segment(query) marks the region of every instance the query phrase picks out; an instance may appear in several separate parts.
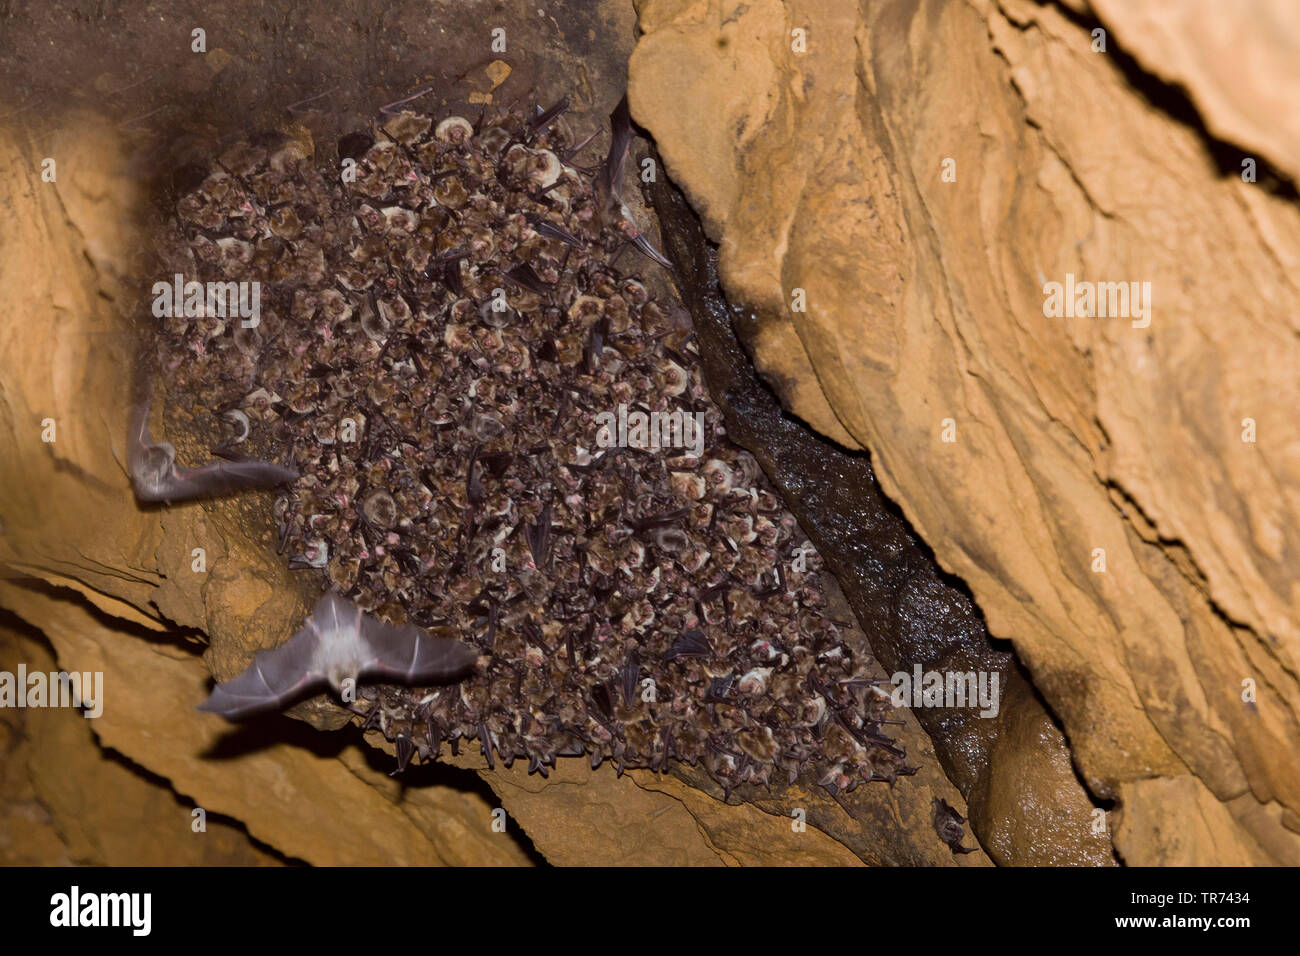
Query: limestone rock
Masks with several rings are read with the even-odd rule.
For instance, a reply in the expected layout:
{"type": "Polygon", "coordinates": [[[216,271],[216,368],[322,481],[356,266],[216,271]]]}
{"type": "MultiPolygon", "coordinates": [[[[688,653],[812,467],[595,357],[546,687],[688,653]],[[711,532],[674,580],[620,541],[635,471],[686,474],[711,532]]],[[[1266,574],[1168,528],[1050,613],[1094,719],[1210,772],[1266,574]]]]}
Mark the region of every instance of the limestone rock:
{"type": "Polygon", "coordinates": [[[759,316],[748,331],[757,362],[792,412],[833,438],[842,430],[871,452],[881,483],[947,569],[969,584],[995,636],[1010,639],[1063,727],[1080,774],[1095,798],[1120,800],[1126,819],[1147,825],[1194,813],[1214,836],[1181,844],[1127,837],[1116,844],[1129,863],[1235,861],[1260,851],[1275,862],[1294,857],[1296,834],[1239,808],[1245,799],[1271,820],[1294,819],[1300,803],[1297,655],[1300,645],[1299,443],[1300,293],[1288,277],[1300,257],[1300,211],[1287,187],[1242,181],[1239,164],[1218,162],[1235,145],[1291,169],[1295,131],[1268,104],[1299,82],[1279,2],[1270,22],[1239,6],[1217,4],[1212,18],[1196,20],[1186,4],[1095,2],[1090,7],[1112,29],[1107,53],[1093,52],[1087,7],[1007,1],[797,5],[765,0],[732,10],[710,0],[646,0],[637,5],[644,33],[630,63],[630,106],[720,245],[725,287],[759,316]],[[1111,317],[1048,317],[1047,292],[1068,275],[1087,282],[1150,284],[1149,308],[1111,317]],[[1152,101],[1138,63],[1187,86],[1202,115],[1164,94],[1152,101]],[[1201,124],[1237,143],[1209,144],[1201,124]],[[806,30],[807,52],[798,52],[791,30],[806,30]],[[800,289],[807,311],[791,311],[800,289]]]}
{"type": "MultiPolygon", "coordinates": [[[[42,185],[32,145],[6,139],[0,149],[6,204],[14,210],[0,264],[0,294],[25,321],[5,324],[0,379],[4,429],[0,499],[0,605],[48,636],[59,668],[103,670],[107,687],[105,715],[89,723],[97,752],[112,750],[157,781],[138,804],[156,808],[138,860],[191,862],[189,802],[243,824],[251,837],[289,859],[328,864],[415,863],[525,864],[532,861],[516,838],[520,820],[544,857],[563,862],[855,863],[873,836],[822,794],[800,795],[813,812],[805,830],[794,831],[788,806],[729,806],[673,778],[619,778],[566,761],[563,772],[584,785],[542,787],[541,778],[484,772],[501,796],[490,800],[461,773],[421,767],[402,780],[388,777],[392,764],[338,736],[321,735],[292,721],[275,722],[272,743],[192,709],[207,693],[209,674],[226,678],[246,665],[254,651],[283,641],[309,606],[267,532],[269,496],[256,495],[170,508],[141,508],[134,502],[123,464],[130,335],[122,316],[138,309],[127,250],[143,246],[134,217],[141,198],[127,174],[121,134],[93,116],[74,114],[60,133],[61,167],[96,171],[42,185]],[[492,811],[503,805],[514,815],[504,836],[492,831],[492,811]],[[56,420],[55,442],[40,441],[43,417],[56,420]],[[575,838],[573,820],[596,820],[585,838],[575,838]]],[[[95,845],[87,828],[70,838],[68,821],[91,821],[71,790],[60,793],[47,766],[39,780],[60,806],[43,812],[27,775],[11,808],[14,820],[43,819],[40,835],[23,850],[27,861],[118,861],[128,858],[117,833],[95,845]]],[[[886,822],[888,836],[872,861],[922,860],[943,864],[988,864],[981,853],[955,861],[924,826],[913,829],[933,791],[961,803],[930,755],[926,780],[886,822]]],[[[160,407],[157,436],[176,442],[184,460],[205,451],[160,407]]],[[[912,725],[910,751],[922,749],[925,735],[912,725]]],[[[306,716],[319,728],[337,727],[314,711],[306,716]]],[[[215,838],[202,846],[203,859],[214,860],[215,838]]],[[[75,743],[60,731],[60,754],[75,743]]],[[[248,852],[240,836],[228,853],[248,852]]]]}
{"type": "Polygon", "coordinates": [[[1204,0],[1089,0],[1102,25],[1114,33],[1123,53],[1130,55],[1160,81],[1183,88],[1209,131],[1225,142],[1259,154],[1294,183],[1300,173],[1300,119],[1293,108],[1300,94],[1300,72],[1295,68],[1300,30],[1300,9],[1285,0],[1258,0],[1246,8],[1204,0]]]}
{"type": "MultiPolygon", "coordinates": [[[[492,839],[484,822],[491,812],[480,796],[455,785],[427,786],[406,794],[336,737],[309,748],[290,720],[285,741],[250,749],[232,726],[193,709],[207,694],[209,672],[200,660],[201,642],[181,635],[166,618],[246,641],[253,649],[283,639],[300,609],[257,510],[267,503],[255,497],[184,508],[142,510],[134,501],[123,467],[128,337],[115,312],[128,308],[127,294],[111,280],[130,265],[123,251],[142,245],[131,228],[131,180],[122,174],[120,138],[102,123],[85,115],[72,118],[62,139],[61,162],[87,172],[52,184],[39,183],[39,165],[12,139],[0,146],[11,219],[0,264],[0,288],[13,314],[26,319],[4,323],[0,383],[6,435],[0,484],[0,604],[49,638],[59,668],[105,672],[104,716],[86,723],[98,740],[210,812],[244,822],[251,836],[295,859],[323,863],[528,863],[518,843],[492,839]],[[207,571],[192,570],[194,547],[207,550],[207,571]],[[54,419],[54,442],[42,442],[42,418],[54,419]]],[[[189,809],[166,794],[170,811],[153,819],[136,852],[189,860],[180,844],[191,839],[189,809]]],[[[29,759],[29,783],[54,801],[50,825],[67,829],[84,814],[72,792],[59,793],[52,771],[38,756],[29,759]]],[[[122,844],[93,843],[86,816],[78,834],[67,835],[69,861],[124,860],[122,844]]],[[[237,639],[214,655],[213,669],[228,674],[243,666],[237,639]]],[[[84,747],[65,730],[50,730],[59,754],[84,747]]],[[[54,862],[63,851],[52,843],[28,861],[54,862]]],[[[42,815],[26,796],[14,805],[42,815]]],[[[51,711],[37,721],[71,715],[51,711]]]]}
{"type": "MultiPolygon", "coordinates": [[[[480,824],[489,814],[484,805],[471,809],[455,788],[428,787],[405,795],[366,777],[338,740],[310,749],[286,720],[288,740],[251,747],[227,724],[193,709],[205,695],[206,671],[194,655],[163,645],[153,645],[111,630],[79,603],[52,589],[5,582],[0,583],[0,602],[28,621],[40,621],[62,668],[104,673],[104,713],[92,723],[97,740],[168,780],[173,788],[207,810],[243,821],[251,835],[291,856],[311,863],[335,865],[470,863],[505,864],[525,862],[517,845],[495,839],[480,824]]],[[[178,805],[172,817],[154,822],[155,836],[165,841],[190,838],[190,811],[178,805]]]]}
{"type": "MultiPolygon", "coordinates": [[[[281,865],[284,860],[253,841],[236,823],[214,816],[206,817],[201,831],[194,830],[193,808],[159,780],[118,755],[100,748],[93,733],[94,720],[73,709],[54,708],[0,709],[0,723],[5,728],[3,769],[0,773],[0,803],[6,811],[0,826],[0,860],[6,864],[49,865],[55,863],[105,866],[180,865],[281,865]],[[156,824],[168,818],[174,822],[188,819],[188,835],[156,824]]],[[[0,669],[13,674],[21,663],[30,671],[57,672],[60,667],[37,636],[0,625],[0,669]]]]}

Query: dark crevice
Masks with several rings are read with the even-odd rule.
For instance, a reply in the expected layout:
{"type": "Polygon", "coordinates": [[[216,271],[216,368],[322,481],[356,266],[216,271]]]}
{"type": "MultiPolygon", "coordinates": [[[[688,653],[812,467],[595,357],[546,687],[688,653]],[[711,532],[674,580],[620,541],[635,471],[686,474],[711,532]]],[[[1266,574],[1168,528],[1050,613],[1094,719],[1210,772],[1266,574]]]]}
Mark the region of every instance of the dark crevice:
{"type": "MultiPolygon", "coordinates": [[[[659,182],[649,188],[664,235],[664,244],[677,269],[683,299],[693,315],[708,386],[725,413],[730,438],[755,455],[841,585],[885,672],[910,671],[918,662],[925,671],[997,671],[1003,674],[1005,703],[1013,683],[1025,684],[1024,706],[1040,708],[1061,726],[1007,641],[992,637],[966,583],[940,568],[930,547],[915,534],[897,504],[885,497],[874,476],[869,453],[847,451],[790,417],[757,372],[734,330],[736,325],[757,321],[745,308],[727,302],[717,273],[717,253],[683,195],[671,183],[659,182]]],[[[989,771],[990,750],[999,721],[981,720],[968,708],[918,708],[912,711],[930,736],[944,771],[968,800],[978,801],[989,771]]],[[[972,828],[986,845],[979,806],[971,804],[972,828]]]]}
{"type": "MultiPolygon", "coordinates": [[[[338,758],[347,748],[357,747],[368,767],[377,774],[387,774],[394,769],[393,759],[366,741],[358,726],[350,723],[335,733],[323,733],[308,724],[276,712],[236,726],[218,740],[216,745],[200,755],[205,759],[228,760],[281,744],[297,747],[319,757],[338,758]]],[[[478,773],[437,762],[410,765],[397,779],[404,789],[441,786],[480,796],[490,807],[500,805],[493,791],[478,773]]],[[[95,617],[102,626],[126,640],[140,639],[153,644],[165,643],[198,654],[203,648],[183,643],[176,634],[164,635],[99,610],[77,591],[55,587],[35,578],[23,580],[22,585],[62,600],[73,601],[95,617]]],[[[169,791],[179,804],[191,810],[198,806],[193,799],[176,791],[168,779],[133,761],[129,756],[103,744],[96,735],[95,742],[102,755],[149,782],[169,791]]],[[[0,628],[15,632],[45,647],[58,666],[64,667],[47,635],[7,609],[0,608],[0,628]]],[[[254,846],[287,865],[309,865],[254,837],[240,819],[204,809],[209,823],[223,823],[243,832],[254,846]]],[[[521,826],[508,826],[506,833],[534,865],[549,865],[521,826]]]]}
{"type": "MultiPolygon", "coordinates": [[[[189,812],[199,806],[193,799],[176,791],[168,779],[131,760],[128,756],[104,744],[96,734],[91,734],[94,745],[102,757],[129,772],[143,781],[168,792],[178,805],[189,812]]],[[[307,865],[302,860],[287,854],[251,834],[243,822],[236,818],[205,809],[205,819],[208,824],[224,825],[241,833],[253,847],[286,866],[298,866],[307,865]]],[[[55,667],[63,667],[53,645],[44,633],[8,609],[0,608],[0,631],[8,631],[42,647],[55,662],[55,667]]],[[[117,861],[107,860],[108,865],[120,865],[117,861]]],[[[25,728],[22,733],[26,737],[25,728]]]]}
{"type": "Polygon", "coordinates": [[[1266,157],[1248,151],[1240,145],[1216,136],[1208,127],[1190,92],[1180,83],[1165,81],[1147,70],[1134,55],[1120,45],[1112,27],[1089,12],[1072,9],[1064,4],[1057,3],[1053,6],[1062,17],[1090,36],[1094,29],[1106,30],[1106,50],[1105,54],[1122,74],[1129,88],[1148,103],[1151,107],[1198,134],[1206,153],[1223,179],[1239,179],[1242,173],[1242,159],[1255,159],[1257,181],[1253,184],[1282,200],[1293,203],[1300,199],[1300,191],[1291,177],[1271,163],[1266,157]]]}
{"type": "MultiPolygon", "coordinates": [[[[81,591],[75,588],[53,584],[43,579],[23,574],[14,576],[14,586],[39,594],[48,599],[75,604],[79,610],[87,614],[101,627],[134,639],[138,639],[150,645],[171,647],[197,657],[203,654],[207,641],[198,630],[173,626],[160,631],[124,617],[116,616],[101,609],[81,591]]],[[[105,594],[105,600],[130,606],[129,603],[105,594]]]]}
{"type": "MultiPolygon", "coordinates": [[[[349,723],[337,731],[323,732],[312,725],[279,712],[270,712],[235,725],[201,756],[205,759],[221,761],[235,759],[248,753],[279,745],[300,749],[322,758],[339,758],[348,748],[357,748],[370,770],[377,774],[390,774],[396,767],[395,759],[368,741],[356,723],[349,723]]],[[[395,778],[404,790],[441,786],[481,797],[490,807],[500,806],[499,800],[479,772],[449,765],[438,760],[420,764],[413,762],[395,778]]],[[[508,826],[506,832],[534,865],[547,865],[545,858],[520,825],[508,826]]]]}

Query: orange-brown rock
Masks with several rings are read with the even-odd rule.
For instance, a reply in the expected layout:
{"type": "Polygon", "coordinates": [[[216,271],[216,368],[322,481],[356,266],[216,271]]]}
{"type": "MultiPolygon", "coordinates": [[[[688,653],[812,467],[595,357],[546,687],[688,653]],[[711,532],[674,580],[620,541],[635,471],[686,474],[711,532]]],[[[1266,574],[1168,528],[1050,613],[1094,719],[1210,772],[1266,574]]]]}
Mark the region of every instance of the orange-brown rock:
{"type": "MultiPolygon", "coordinates": [[[[373,752],[286,721],[283,738],[254,744],[237,729],[193,708],[207,693],[209,675],[228,676],[243,668],[256,650],[284,640],[306,607],[269,534],[268,496],[256,495],[194,505],[141,509],[133,499],[123,464],[130,337],[119,313],[137,308],[129,282],[129,250],[143,245],[134,220],[139,197],[124,172],[121,135],[90,115],[70,117],[59,147],[62,167],[96,171],[43,185],[31,144],[0,141],[0,182],[10,209],[7,254],[0,262],[0,295],[24,321],[0,324],[5,349],[0,378],[4,426],[0,458],[1,606],[46,635],[60,668],[105,672],[105,714],[89,724],[99,748],[111,749],[161,782],[154,797],[147,856],[127,857],[116,835],[67,837],[51,825],[24,850],[26,861],[195,862],[189,803],[242,824],[252,838],[291,859],[327,864],[423,863],[525,864],[531,861],[515,835],[521,823],[542,855],[557,862],[848,863],[865,858],[845,847],[877,844],[873,863],[907,859],[939,864],[988,865],[982,852],[955,861],[930,828],[924,809],[934,794],[962,806],[913,722],[908,750],[927,770],[899,801],[879,787],[879,830],[855,821],[821,793],[807,794],[808,826],[795,831],[788,806],[730,806],[669,777],[616,778],[607,768],[593,775],[579,760],[566,763],[553,786],[515,770],[483,772],[498,795],[417,769],[412,786],[388,776],[391,765],[373,752]],[[503,805],[513,816],[504,835],[493,830],[493,812],[503,805]],[[55,419],[55,441],[42,442],[42,418],[55,419]]],[[[93,825],[75,787],[58,795],[62,810],[44,811],[21,779],[13,812],[93,825]]],[[[178,443],[183,458],[203,453],[157,409],[158,435],[178,443]]],[[[338,726],[314,712],[306,714],[316,726],[338,726]]],[[[229,852],[251,853],[237,838],[229,852]]]]}
{"type": "Polygon", "coordinates": [[[633,117],[654,135],[669,173],[690,197],[719,246],[724,285],[760,316],[748,333],[758,364],[793,412],[830,437],[870,449],[881,482],[946,568],[969,583],[994,635],[1010,639],[1063,726],[1079,773],[1094,797],[1118,800],[1114,845],[1129,863],[1292,861],[1300,838],[1283,824],[1300,810],[1297,650],[1300,646],[1300,426],[1293,412],[1300,402],[1300,291],[1290,277],[1300,256],[1300,215],[1292,185],[1295,130],[1268,106],[1298,82],[1280,1],[1271,20],[1222,3],[1200,21],[1183,5],[1156,2],[1041,4],[1025,0],[814,4],[765,0],[735,8],[709,0],[643,0],[629,83],[633,117]],[[1149,308],[1107,318],[1048,315],[1049,284],[1069,276],[1093,283],[1150,283],[1149,308]],[[1241,158],[1259,157],[1258,182],[1243,181],[1241,158]],[[1197,834],[1168,838],[1183,816],[1197,820],[1197,834]]]}
{"type": "MultiPolygon", "coordinates": [[[[7,865],[40,865],[63,864],[128,866],[156,865],[279,865],[283,860],[257,844],[234,822],[206,815],[198,825],[193,805],[182,800],[162,781],[97,743],[93,720],[70,708],[0,708],[0,863],[7,865]],[[158,826],[160,820],[172,820],[172,826],[158,826]]],[[[0,624],[0,669],[13,674],[21,663],[30,671],[55,672],[60,668],[37,635],[0,624]]]]}
{"type": "MultiPolygon", "coordinates": [[[[102,748],[112,749],[212,815],[241,821],[251,836],[293,859],[329,864],[432,863],[527,864],[520,844],[492,836],[490,807],[480,795],[459,785],[433,785],[405,791],[356,747],[332,737],[310,748],[289,721],[285,740],[262,746],[243,746],[236,728],[193,709],[207,694],[209,672],[199,657],[203,643],[176,630],[174,621],[214,635],[213,669],[230,674],[257,648],[284,639],[301,609],[268,535],[265,498],[257,496],[196,507],[141,510],[133,499],[123,466],[129,342],[117,311],[134,307],[134,297],[112,281],[131,265],[125,252],[143,244],[134,228],[132,180],[124,176],[120,136],[93,116],[71,116],[61,140],[60,167],[82,172],[45,185],[32,149],[7,137],[0,146],[6,208],[12,210],[0,270],[0,290],[11,316],[0,326],[5,359],[0,368],[4,431],[0,484],[0,605],[45,635],[60,669],[104,672],[104,715],[84,722],[102,748]],[[206,550],[206,571],[194,570],[195,547],[206,550]],[[54,419],[53,442],[41,441],[45,418],[54,419]]],[[[152,818],[130,856],[113,832],[89,834],[97,818],[76,803],[92,796],[80,786],[59,791],[48,760],[85,751],[84,739],[66,734],[68,712],[34,712],[32,724],[55,750],[27,758],[28,784],[56,805],[45,811],[15,782],[17,811],[79,832],[26,851],[25,862],[214,861],[215,840],[202,853],[179,845],[192,840],[190,809],[162,790],[168,811],[152,818]]]]}

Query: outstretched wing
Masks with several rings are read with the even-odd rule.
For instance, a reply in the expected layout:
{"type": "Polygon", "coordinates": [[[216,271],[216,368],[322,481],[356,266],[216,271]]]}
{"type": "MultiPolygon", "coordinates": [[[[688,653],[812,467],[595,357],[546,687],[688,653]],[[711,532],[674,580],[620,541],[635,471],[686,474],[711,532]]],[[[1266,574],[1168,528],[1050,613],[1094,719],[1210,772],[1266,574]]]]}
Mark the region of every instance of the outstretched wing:
{"type": "Polygon", "coordinates": [[[344,653],[355,652],[357,637],[361,634],[364,611],[335,591],[330,591],[319,599],[312,612],[309,621],[322,637],[326,649],[344,653]]]}
{"type": "Polygon", "coordinates": [[[217,461],[196,469],[176,467],[174,479],[158,492],[158,500],[177,501],[220,496],[247,489],[274,487],[295,480],[298,476],[295,470],[253,458],[236,461],[217,461]]]}
{"type": "Polygon", "coordinates": [[[396,627],[370,615],[362,618],[362,636],[368,650],[362,662],[361,674],[407,684],[430,682],[451,682],[464,676],[473,669],[478,659],[477,649],[446,635],[451,629],[440,629],[444,634],[434,634],[411,625],[396,627]]]}
{"type": "Polygon", "coordinates": [[[231,680],[217,685],[208,699],[198,706],[197,710],[217,713],[233,721],[265,710],[278,709],[310,688],[323,682],[324,676],[321,633],[313,616],[289,641],[277,648],[259,652],[246,670],[231,680]]]}
{"type": "Polygon", "coordinates": [[[215,461],[193,470],[174,466],[174,452],[169,445],[154,444],[148,425],[150,404],[147,392],[132,409],[127,442],[128,464],[136,496],[140,501],[166,503],[219,496],[248,489],[272,487],[295,480],[299,476],[295,470],[261,460],[215,461]]]}
{"type": "Polygon", "coordinates": [[[154,445],[148,424],[150,413],[151,404],[147,391],[132,405],[128,428],[127,443],[128,463],[138,461],[145,451],[154,445]]]}

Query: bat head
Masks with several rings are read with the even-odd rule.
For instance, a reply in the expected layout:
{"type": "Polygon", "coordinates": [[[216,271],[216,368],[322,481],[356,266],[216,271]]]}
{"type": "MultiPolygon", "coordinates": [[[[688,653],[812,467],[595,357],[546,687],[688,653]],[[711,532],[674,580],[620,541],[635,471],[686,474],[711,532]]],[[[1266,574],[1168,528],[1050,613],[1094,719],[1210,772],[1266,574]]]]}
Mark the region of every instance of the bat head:
{"type": "Polygon", "coordinates": [[[160,478],[169,472],[175,462],[175,452],[173,447],[170,443],[164,442],[150,446],[145,446],[139,449],[136,456],[132,462],[133,471],[141,477],[160,478]]]}
{"type": "Polygon", "coordinates": [[[164,442],[156,445],[149,445],[138,448],[129,463],[133,485],[138,496],[145,500],[155,500],[167,485],[172,475],[175,458],[175,454],[172,444],[164,442]]]}

